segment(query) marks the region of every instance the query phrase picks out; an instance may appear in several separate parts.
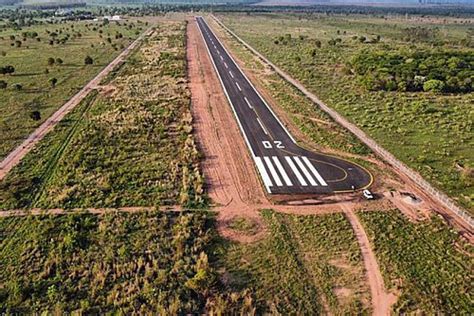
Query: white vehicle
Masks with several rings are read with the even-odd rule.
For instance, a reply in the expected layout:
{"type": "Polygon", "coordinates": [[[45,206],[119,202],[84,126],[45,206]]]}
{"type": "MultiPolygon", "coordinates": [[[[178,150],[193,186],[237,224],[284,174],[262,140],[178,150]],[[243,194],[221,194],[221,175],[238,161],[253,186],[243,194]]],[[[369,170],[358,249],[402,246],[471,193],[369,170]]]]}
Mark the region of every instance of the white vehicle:
{"type": "Polygon", "coordinates": [[[364,197],[368,200],[370,200],[374,199],[374,196],[373,195],[369,190],[365,189],[364,191],[363,189],[363,193],[364,197]]]}

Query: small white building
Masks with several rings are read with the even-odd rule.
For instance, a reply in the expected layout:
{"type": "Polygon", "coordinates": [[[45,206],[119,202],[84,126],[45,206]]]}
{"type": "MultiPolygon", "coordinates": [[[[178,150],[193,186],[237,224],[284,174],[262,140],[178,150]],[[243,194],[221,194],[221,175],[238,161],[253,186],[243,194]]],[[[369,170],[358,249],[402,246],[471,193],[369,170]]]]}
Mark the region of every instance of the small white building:
{"type": "Polygon", "coordinates": [[[120,15],[116,15],[110,16],[106,15],[108,16],[103,16],[104,21],[106,19],[110,21],[117,21],[121,20],[121,19],[120,15]]]}

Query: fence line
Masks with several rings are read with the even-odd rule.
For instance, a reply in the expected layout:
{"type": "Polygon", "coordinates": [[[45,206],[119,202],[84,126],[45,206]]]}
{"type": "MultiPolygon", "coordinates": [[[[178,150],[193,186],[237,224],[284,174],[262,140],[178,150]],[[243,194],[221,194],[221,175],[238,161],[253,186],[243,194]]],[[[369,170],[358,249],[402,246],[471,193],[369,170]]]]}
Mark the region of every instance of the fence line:
{"type": "Polygon", "coordinates": [[[374,140],[359,128],[355,125],[351,123],[336,111],[329,107],[315,95],[309,91],[300,83],[278,67],[238,36],[226,26],[216,17],[212,16],[214,20],[249,50],[257,56],[283,78],[298,89],[307,97],[315,103],[335,121],[348,130],[380,157],[400,172],[405,175],[434,199],[461,219],[473,230],[474,224],[474,219],[463,209],[457,205],[445,194],[434,187],[415,171],[396,158],[388,151],[382,147],[374,140]]]}

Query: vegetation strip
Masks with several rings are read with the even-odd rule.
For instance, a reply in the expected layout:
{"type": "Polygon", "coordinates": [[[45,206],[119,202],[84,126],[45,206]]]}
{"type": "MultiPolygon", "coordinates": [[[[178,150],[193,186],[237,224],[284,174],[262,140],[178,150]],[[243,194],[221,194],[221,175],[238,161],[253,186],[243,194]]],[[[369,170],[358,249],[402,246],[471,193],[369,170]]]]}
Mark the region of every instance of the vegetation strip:
{"type": "Polygon", "coordinates": [[[109,64],[105,68],[66,103],[43,123],[33,133],[29,135],[27,139],[0,162],[0,182],[4,178],[13,167],[18,164],[23,157],[50,131],[51,131],[58,122],[78,104],[84,99],[91,90],[95,89],[97,85],[102,79],[106,77],[109,72],[113,70],[116,65],[122,62],[125,57],[134,49],[143,38],[145,36],[149,34],[151,30],[149,29],[133,42],[118,56],[109,64]]]}

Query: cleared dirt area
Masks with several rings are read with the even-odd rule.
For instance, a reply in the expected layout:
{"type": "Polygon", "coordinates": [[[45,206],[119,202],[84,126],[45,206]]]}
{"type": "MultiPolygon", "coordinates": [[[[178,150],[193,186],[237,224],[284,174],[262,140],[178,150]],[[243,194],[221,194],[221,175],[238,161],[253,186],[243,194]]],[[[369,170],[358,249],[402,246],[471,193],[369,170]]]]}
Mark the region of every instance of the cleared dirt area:
{"type": "MultiPolygon", "coordinates": [[[[187,49],[189,84],[192,96],[192,112],[194,120],[194,127],[200,149],[205,157],[202,164],[209,196],[219,209],[219,230],[224,237],[236,238],[235,232],[226,228],[228,222],[238,215],[245,215],[258,221],[259,217],[253,205],[266,205],[271,206],[264,193],[249,153],[241,135],[235,119],[213,68],[203,41],[194,19],[189,19],[187,34],[187,49]]],[[[242,236],[241,241],[250,241],[247,237],[242,236]]]]}

